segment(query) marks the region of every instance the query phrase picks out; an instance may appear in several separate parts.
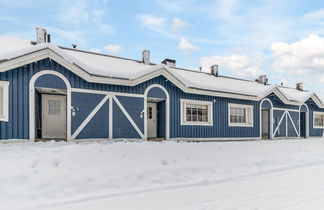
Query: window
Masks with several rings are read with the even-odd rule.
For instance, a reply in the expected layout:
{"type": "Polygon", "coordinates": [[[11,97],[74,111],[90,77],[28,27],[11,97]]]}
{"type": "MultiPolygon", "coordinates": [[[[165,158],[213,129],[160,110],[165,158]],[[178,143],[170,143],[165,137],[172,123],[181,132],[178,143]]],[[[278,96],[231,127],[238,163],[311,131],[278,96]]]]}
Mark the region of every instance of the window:
{"type": "Polygon", "coordinates": [[[323,113],[321,112],[314,112],[313,115],[313,127],[316,128],[324,128],[324,111],[323,113]]]}
{"type": "Polygon", "coordinates": [[[229,126],[233,126],[252,127],[253,125],[253,106],[248,105],[234,104],[229,104],[229,126]]]}
{"type": "Polygon", "coordinates": [[[152,107],[149,107],[148,110],[148,119],[152,119],[152,107]]]}
{"type": "Polygon", "coordinates": [[[9,82],[5,81],[0,81],[0,121],[8,121],[9,118],[8,114],[9,114],[8,106],[9,108],[9,82]]]}
{"type": "Polygon", "coordinates": [[[50,100],[48,101],[49,105],[49,115],[60,115],[60,101],[58,100],[50,100]]]}
{"type": "Polygon", "coordinates": [[[213,102],[203,101],[199,101],[191,100],[181,99],[181,125],[212,125],[212,108],[213,102]]]}

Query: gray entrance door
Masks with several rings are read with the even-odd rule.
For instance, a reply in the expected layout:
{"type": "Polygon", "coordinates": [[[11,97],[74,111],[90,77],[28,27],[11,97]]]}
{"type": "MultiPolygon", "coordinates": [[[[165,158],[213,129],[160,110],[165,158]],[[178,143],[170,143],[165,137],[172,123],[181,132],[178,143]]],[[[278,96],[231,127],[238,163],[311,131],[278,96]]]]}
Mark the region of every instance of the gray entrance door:
{"type": "Polygon", "coordinates": [[[148,138],[157,137],[157,104],[155,103],[148,103],[147,106],[147,125],[148,129],[147,132],[148,138]]]}
{"type": "Polygon", "coordinates": [[[47,139],[65,139],[66,137],[66,123],[67,125],[66,118],[66,96],[58,95],[42,94],[42,138],[47,139]]]}
{"type": "Polygon", "coordinates": [[[269,139],[270,137],[270,110],[268,109],[262,109],[261,113],[261,117],[262,121],[261,124],[262,134],[262,138],[265,139],[269,139]]]}

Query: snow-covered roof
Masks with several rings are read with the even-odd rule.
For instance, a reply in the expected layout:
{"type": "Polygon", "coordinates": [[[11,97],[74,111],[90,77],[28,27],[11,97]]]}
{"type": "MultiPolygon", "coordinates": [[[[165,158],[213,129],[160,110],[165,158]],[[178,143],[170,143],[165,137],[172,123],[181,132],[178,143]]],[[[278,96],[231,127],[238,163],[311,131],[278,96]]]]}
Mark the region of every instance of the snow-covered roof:
{"type": "Polygon", "coordinates": [[[208,73],[186,70],[171,68],[172,73],[182,81],[184,81],[187,86],[191,88],[198,88],[206,90],[210,90],[223,92],[230,93],[238,93],[238,94],[262,97],[265,93],[269,93],[275,87],[272,85],[264,85],[254,81],[245,80],[227,77],[219,76],[217,77],[208,73]]]}
{"type": "MultiPolygon", "coordinates": [[[[49,49],[63,58],[68,62],[81,69],[93,77],[97,77],[101,79],[120,79],[128,81],[132,81],[159,70],[163,69],[174,77],[187,88],[212,92],[218,92],[228,94],[244,95],[250,97],[260,98],[264,97],[272,92],[277,91],[285,97],[289,102],[303,103],[315,94],[307,91],[300,91],[292,88],[278,87],[271,85],[264,85],[253,81],[221,76],[215,76],[208,73],[191,70],[169,67],[163,64],[145,64],[141,61],[103,54],[62,47],[57,46],[51,43],[33,44],[29,41],[21,40],[14,38],[0,36],[0,63],[35,52],[40,51],[45,49],[49,49]]],[[[319,99],[320,103],[324,104],[322,99],[319,99]]]]}
{"type": "Polygon", "coordinates": [[[304,103],[306,101],[314,94],[313,92],[297,90],[298,89],[293,88],[278,86],[277,88],[289,99],[287,100],[294,101],[304,103]]]}

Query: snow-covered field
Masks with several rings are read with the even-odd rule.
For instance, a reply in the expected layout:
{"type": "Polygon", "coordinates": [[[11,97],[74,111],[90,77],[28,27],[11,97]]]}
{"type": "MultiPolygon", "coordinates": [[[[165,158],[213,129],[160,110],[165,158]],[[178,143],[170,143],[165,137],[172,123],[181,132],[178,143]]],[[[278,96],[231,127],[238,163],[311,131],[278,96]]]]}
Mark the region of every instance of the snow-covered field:
{"type": "Polygon", "coordinates": [[[158,210],[163,209],[190,209],[194,210],[201,209],[320,209],[323,203],[324,191],[324,141],[320,139],[309,139],[305,140],[289,140],[229,142],[193,143],[159,142],[77,143],[58,143],[54,142],[40,143],[22,143],[0,144],[0,210],[15,209],[89,210],[124,209],[158,210]]]}

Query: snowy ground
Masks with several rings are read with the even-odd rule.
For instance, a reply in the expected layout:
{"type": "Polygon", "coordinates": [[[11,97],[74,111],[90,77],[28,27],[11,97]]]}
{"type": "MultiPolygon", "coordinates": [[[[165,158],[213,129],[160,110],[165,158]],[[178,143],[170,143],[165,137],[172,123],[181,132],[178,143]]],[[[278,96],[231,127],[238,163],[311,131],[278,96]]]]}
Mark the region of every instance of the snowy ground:
{"type": "Polygon", "coordinates": [[[184,143],[166,142],[150,142],[132,143],[128,142],[110,143],[26,143],[0,144],[0,210],[12,209],[87,210],[91,209],[98,210],[110,209],[114,210],[129,209],[153,210],[168,209],[175,210],[190,209],[318,209],[323,204],[324,190],[324,141],[320,139],[310,139],[306,140],[249,141],[241,142],[184,143]]]}

